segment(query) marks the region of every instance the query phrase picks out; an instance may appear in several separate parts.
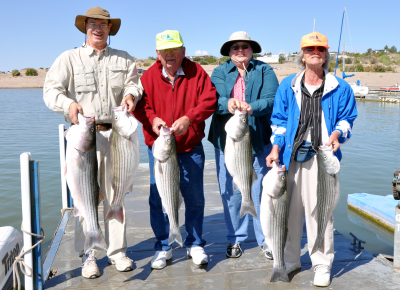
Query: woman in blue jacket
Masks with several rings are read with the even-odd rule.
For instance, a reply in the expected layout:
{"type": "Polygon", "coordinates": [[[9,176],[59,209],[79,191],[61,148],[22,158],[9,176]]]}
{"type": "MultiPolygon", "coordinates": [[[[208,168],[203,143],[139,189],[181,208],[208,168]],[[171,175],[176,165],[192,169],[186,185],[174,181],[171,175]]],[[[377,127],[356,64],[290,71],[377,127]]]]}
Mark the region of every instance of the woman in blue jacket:
{"type": "MultiPolygon", "coordinates": [[[[213,72],[211,79],[217,90],[217,109],[213,116],[208,139],[215,147],[216,164],[219,187],[224,209],[225,220],[228,231],[227,236],[229,243],[226,254],[229,258],[239,258],[242,254],[241,243],[245,241],[248,236],[249,215],[247,214],[240,219],[241,195],[240,190],[234,190],[232,177],[225,166],[224,152],[226,136],[225,125],[236,109],[247,111],[249,116],[250,136],[253,152],[253,166],[257,175],[257,179],[253,184],[251,193],[258,218],[253,218],[253,225],[258,245],[263,247],[264,239],[259,219],[259,215],[262,187],[262,179],[269,169],[266,165],[265,158],[270,153],[272,146],[270,142],[271,131],[270,121],[276,90],[278,86],[278,80],[272,68],[267,64],[253,59],[253,53],[261,53],[261,47],[256,41],[252,40],[246,32],[240,31],[232,34],[229,40],[223,44],[220,51],[222,56],[228,56],[232,58],[216,68],[213,72]]],[[[271,252],[264,248],[266,257],[272,259],[271,252]]]]}
{"type": "Polygon", "coordinates": [[[281,83],[277,91],[271,120],[273,133],[271,140],[273,148],[267,159],[267,164],[270,168],[273,161],[279,162],[281,160],[288,170],[287,185],[289,203],[288,238],[284,256],[287,274],[301,268],[300,258],[303,227],[303,220],[306,220],[308,247],[315,273],[314,280],[314,286],[328,286],[330,282],[330,271],[334,257],[333,216],[329,220],[325,234],[323,251],[318,251],[311,253],[316,239],[318,224],[316,218],[311,215],[317,204],[317,183],[318,169],[317,158],[315,153],[321,144],[332,145],[336,156],[341,159],[340,143],[346,142],[351,136],[353,123],[357,115],[356,103],[352,89],[345,81],[328,73],[327,69],[329,65],[328,39],[317,31],[302,37],[299,53],[296,59],[303,72],[287,77],[281,83]]]}

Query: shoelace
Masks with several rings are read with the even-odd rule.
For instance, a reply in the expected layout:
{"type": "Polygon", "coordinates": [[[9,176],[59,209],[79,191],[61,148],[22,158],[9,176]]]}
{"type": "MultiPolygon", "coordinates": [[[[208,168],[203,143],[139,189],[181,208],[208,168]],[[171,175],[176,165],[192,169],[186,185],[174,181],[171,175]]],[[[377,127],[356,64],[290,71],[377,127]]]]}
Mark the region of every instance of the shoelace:
{"type": "Polygon", "coordinates": [[[319,269],[325,269],[327,271],[331,270],[330,269],[328,266],[324,265],[318,265],[314,268],[314,272],[315,272],[319,269]]]}
{"type": "Polygon", "coordinates": [[[96,260],[95,256],[94,256],[92,251],[91,251],[87,254],[86,255],[86,259],[84,263],[83,262],[82,267],[84,267],[88,262],[92,261],[96,261],[96,260]]]}

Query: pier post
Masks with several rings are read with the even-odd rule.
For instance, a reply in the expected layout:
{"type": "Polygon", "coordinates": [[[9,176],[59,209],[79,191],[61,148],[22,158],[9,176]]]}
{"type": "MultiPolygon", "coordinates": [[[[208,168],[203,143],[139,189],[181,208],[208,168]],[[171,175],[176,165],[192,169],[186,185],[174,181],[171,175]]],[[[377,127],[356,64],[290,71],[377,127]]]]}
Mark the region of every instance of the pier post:
{"type": "Polygon", "coordinates": [[[394,245],[393,264],[393,268],[396,269],[400,270],[400,209],[397,205],[395,208],[395,221],[394,240],[394,245]]]}

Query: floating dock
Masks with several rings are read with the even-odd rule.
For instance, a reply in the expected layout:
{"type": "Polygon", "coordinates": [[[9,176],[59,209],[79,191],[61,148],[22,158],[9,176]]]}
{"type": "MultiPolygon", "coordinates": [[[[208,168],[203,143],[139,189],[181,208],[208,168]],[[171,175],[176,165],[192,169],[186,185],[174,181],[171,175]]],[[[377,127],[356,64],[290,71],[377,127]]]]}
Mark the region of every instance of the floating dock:
{"type": "MultiPolygon", "coordinates": [[[[209,256],[209,265],[198,267],[187,257],[185,248],[174,247],[172,260],[163,270],[151,270],[150,262],[154,254],[155,239],[150,224],[148,200],[149,192],[149,171],[148,164],[140,164],[136,178],[137,182],[133,194],[128,194],[125,199],[127,226],[127,239],[128,243],[127,256],[134,261],[133,272],[118,272],[113,265],[108,265],[105,253],[97,260],[101,275],[98,279],[86,279],[81,276],[81,261],[74,249],[74,218],[69,209],[65,212],[53,240],[43,268],[46,279],[44,289],[174,289],[279,289],[315,289],[313,282],[314,274],[307,249],[307,240],[304,232],[302,243],[301,270],[290,274],[290,283],[280,282],[270,283],[273,261],[266,259],[257,244],[251,224],[249,228],[249,238],[242,246],[244,253],[239,259],[227,259],[225,253],[228,243],[226,239],[226,228],[221,200],[218,188],[214,161],[206,161],[204,173],[204,182],[206,203],[203,236],[207,243],[204,249],[209,256]]],[[[351,250],[351,241],[339,233],[335,231],[335,258],[332,269],[332,283],[327,289],[398,289],[400,282],[400,272],[391,268],[387,263],[363,250],[357,253],[351,250]]],[[[184,207],[182,207],[179,214],[183,238],[186,234],[184,228],[184,207]]],[[[104,224],[100,221],[102,229],[104,224]]],[[[100,214],[100,220],[104,220],[100,214]]]]}
{"type": "Polygon", "coordinates": [[[393,232],[395,227],[395,207],[398,205],[399,201],[394,200],[393,195],[382,196],[365,193],[356,193],[348,195],[348,206],[352,209],[360,213],[364,216],[370,219],[388,229],[393,232]]]}

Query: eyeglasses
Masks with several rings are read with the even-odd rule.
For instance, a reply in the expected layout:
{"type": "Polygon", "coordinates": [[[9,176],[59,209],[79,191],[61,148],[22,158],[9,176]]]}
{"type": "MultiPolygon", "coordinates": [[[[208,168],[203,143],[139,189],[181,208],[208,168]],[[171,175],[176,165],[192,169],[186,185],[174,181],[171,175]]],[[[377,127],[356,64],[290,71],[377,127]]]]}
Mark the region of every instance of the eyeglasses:
{"type": "Polygon", "coordinates": [[[326,48],[325,47],[317,46],[315,47],[306,47],[305,50],[309,52],[312,52],[317,49],[319,52],[325,52],[326,50],[326,48]]]}
{"type": "Polygon", "coordinates": [[[243,50],[250,48],[249,47],[249,45],[248,44],[236,45],[236,44],[232,46],[231,49],[234,50],[238,50],[240,46],[243,50]]]}
{"type": "Polygon", "coordinates": [[[99,24],[94,23],[91,23],[87,24],[87,27],[90,29],[94,29],[98,27],[103,30],[107,29],[109,26],[109,25],[104,23],[97,25],[99,24]]]}
{"type": "Polygon", "coordinates": [[[160,50],[159,51],[162,55],[166,55],[170,53],[172,54],[176,54],[180,52],[181,48],[182,47],[178,47],[176,48],[172,48],[160,50]]]}

